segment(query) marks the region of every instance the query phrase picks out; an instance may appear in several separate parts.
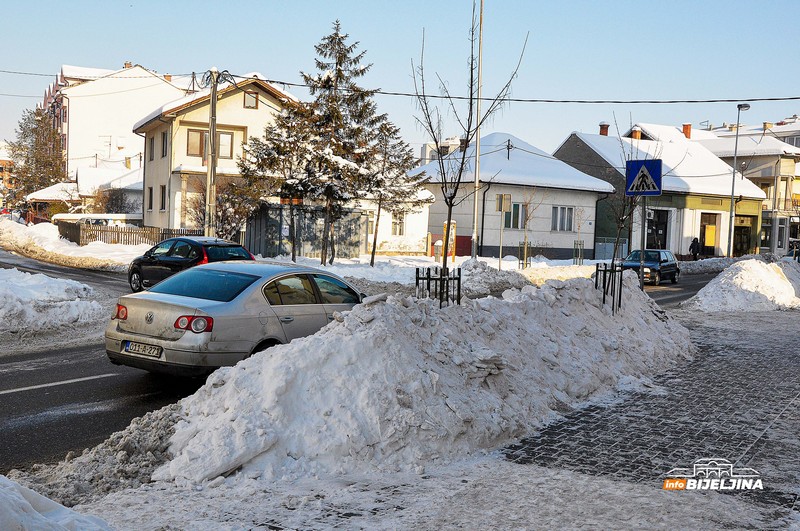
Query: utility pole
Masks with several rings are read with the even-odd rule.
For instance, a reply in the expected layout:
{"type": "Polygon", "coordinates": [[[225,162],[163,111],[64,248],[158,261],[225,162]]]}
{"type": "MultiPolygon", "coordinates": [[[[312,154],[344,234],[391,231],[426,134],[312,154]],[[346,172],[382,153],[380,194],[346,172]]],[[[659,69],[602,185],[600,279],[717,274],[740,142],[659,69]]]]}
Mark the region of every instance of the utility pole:
{"type": "Polygon", "coordinates": [[[211,86],[208,143],[208,150],[206,154],[207,166],[206,194],[205,213],[205,220],[204,235],[212,237],[216,235],[214,219],[215,219],[215,203],[217,152],[216,145],[216,118],[217,86],[219,77],[219,73],[216,67],[212,67],[210,71],[210,84],[211,86]]]}
{"type": "Polygon", "coordinates": [[[476,126],[475,172],[473,202],[474,202],[473,215],[473,227],[472,238],[471,259],[477,258],[478,240],[477,230],[478,216],[478,193],[480,189],[480,131],[481,111],[482,77],[482,45],[483,23],[483,13],[484,1],[481,0],[480,6],[479,25],[478,56],[478,76],[477,81],[476,126]]]}

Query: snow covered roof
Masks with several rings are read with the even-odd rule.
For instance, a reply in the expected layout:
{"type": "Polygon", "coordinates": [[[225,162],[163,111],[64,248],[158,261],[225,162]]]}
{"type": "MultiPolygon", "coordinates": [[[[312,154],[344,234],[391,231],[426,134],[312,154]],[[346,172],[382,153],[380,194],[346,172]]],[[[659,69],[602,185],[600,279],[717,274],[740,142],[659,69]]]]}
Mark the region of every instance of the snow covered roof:
{"type": "Polygon", "coordinates": [[[78,192],[80,196],[94,196],[98,190],[122,188],[137,190],[143,190],[143,171],[141,168],[133,169],[117,169],[85,167],[81,167],[76,170],[76,177],[78,188],[78,192]]]}
{"type": "MultiPolygon", "coordinates": [[[[617,137],[580,133],[573,133],[581,140],[602,157],[623,176],[627,160],[652,159],[661,159],[663,166],[662,188],[665,192],[688,193],[726,196],[730,196],[732,173],[732,168],[700,143],[688,140],[681,132],[670,126],[654,126],[650,124],[638,124],[644,134],[657,140],[637,140],[626,137],[617,137]]],[[[750,198],[765,199],[765,193],[749,180],[736,178],[734,187],[735,194],[750,198]]]]}
{"type": "Polygon", "coordinates": [[[10,154],[8,150],[8,144],[5,142],[0,141],[0,160],[11,160],[10,154]]]}
{"type": "MultiPolygon", "coordinates": [[[[614,188],[608,183],[579,171],[549,154],[510,134],[498,132],[481,137],[480,181],[485,182],[602,192],[613,192],[614,188]],[[512,148],[507,150],[509,140],[512,148]]],[[[463,182],[474,182],[474,170],[475,144],[469,144],[467,158],[471,160],[463,175],[463,182]]],[[[433,161],[408,172],[412,175],[425,171],[435,183],[438,172],[438,161],[433,161]]],[[[458,150],[448,155],[447,159],[456,160],[461,154],[458,150]]]]}
{"type": "Polygon", "coordinates": [[[84,67],[69,65],[62,65],[61,70],[61,74],[62,78],[67,79],[91,80],[103,77],[116,71],[114,70],[88,67],[84,67]]]}
{"type": "MultiPolygon", "coordinates": [[[[155,109],[150,113],[135,123],[133,127],[134,132],[138,130],[150,122],[162,116],[173,113],[200,102],[206,100],[210,97],[210,87],[208,87],[167,103],[155,109]]],[[[257,83],[273,94],[276,98],[292,101],[299,101],[297,97],[284,90],[280,89],[271,83],[267,82],[262,74],[255,72],[244,74],[245,79],[237,83],[239,87],[246,84],[257,83]]],[[[230,91],[236,88],[233,84],[227,83],[220,83],[218,90],[218,94],[230,91]]]]}
{"type": "Polygon", "coordinates": [[[718,157],[733,157],[735,150],[738,156],[760,156],[764,155],[793,156],[800,158],[800,148],[799,148],[770,136],[740,136],[738,140],[738,145],[737,147],[735,137],[727,137],[715,137],[712,139],[698,139],[697,141],[707,148],[718,157]]]}
{"type": "Polygon", "coordinates": [[[25,197],[26,201],[32,202],[61,201],[71,202],[79,200],[77,183],[72,182],[66,183],[58,183],[37,191],[30,193],[25,197]]]}

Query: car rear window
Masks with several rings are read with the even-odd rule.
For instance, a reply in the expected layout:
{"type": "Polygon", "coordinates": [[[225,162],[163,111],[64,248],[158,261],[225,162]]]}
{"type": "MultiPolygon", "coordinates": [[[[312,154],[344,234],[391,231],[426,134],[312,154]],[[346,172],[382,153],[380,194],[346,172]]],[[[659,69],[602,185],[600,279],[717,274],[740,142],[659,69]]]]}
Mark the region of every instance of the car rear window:
{"type": "Polygon", "coordinates": [[[222,302],[228,302],[236,298],[240,293],[261,277],[252,275],[209,269],[200,269],[194,268],[183,271],[168,278],[148,290],[154,293],[161,293],[222,302]]]}
{"type": "Polygon", "coordinates": [[[252,258],[248,251],[241,246],[231,246],[209,245],[205,247],[209,262],[232,260],[251,260],[252,258]]]}

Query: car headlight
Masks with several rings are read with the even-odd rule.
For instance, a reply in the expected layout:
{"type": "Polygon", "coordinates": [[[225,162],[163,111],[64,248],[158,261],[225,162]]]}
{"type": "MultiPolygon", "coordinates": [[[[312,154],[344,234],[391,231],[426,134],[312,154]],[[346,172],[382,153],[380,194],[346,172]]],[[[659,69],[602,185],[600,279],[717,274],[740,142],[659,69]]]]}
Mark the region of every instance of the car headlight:
{"type": "Polygon", "coordinates": [[[644,273],[650,273],[651,271],[651,269],[647,267],[646,267],[644,268],[643,269],[644,273]]]}

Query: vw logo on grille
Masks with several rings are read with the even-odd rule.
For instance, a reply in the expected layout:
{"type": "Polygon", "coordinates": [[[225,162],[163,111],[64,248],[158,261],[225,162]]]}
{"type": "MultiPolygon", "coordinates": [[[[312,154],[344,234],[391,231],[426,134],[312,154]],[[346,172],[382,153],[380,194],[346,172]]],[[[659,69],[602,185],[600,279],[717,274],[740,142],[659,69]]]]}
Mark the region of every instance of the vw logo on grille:
{"type": "Polygon", "coordinates": [[[154,316],[153,312],[148,312],[145,316],[145,320],[147,324],[152,324],[154,317],[154,316]]]}

